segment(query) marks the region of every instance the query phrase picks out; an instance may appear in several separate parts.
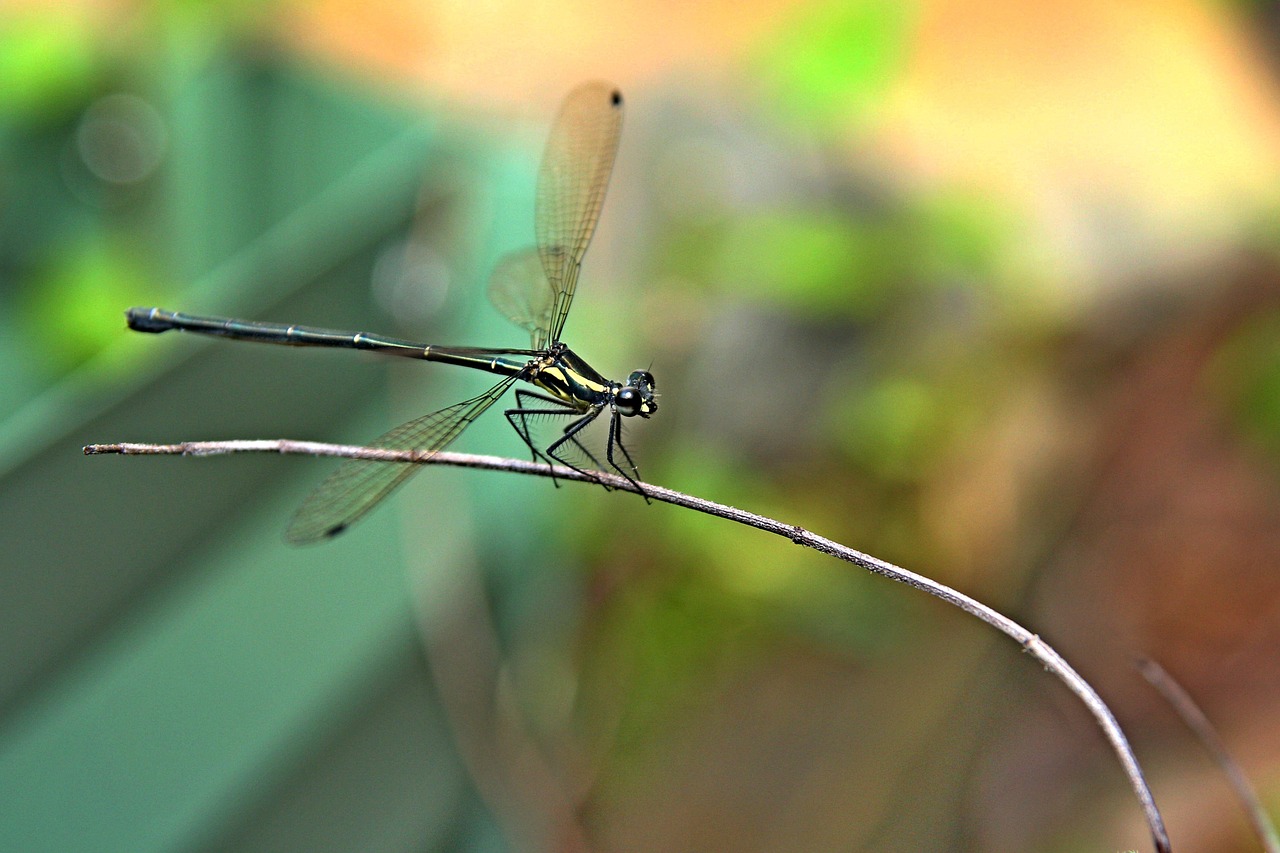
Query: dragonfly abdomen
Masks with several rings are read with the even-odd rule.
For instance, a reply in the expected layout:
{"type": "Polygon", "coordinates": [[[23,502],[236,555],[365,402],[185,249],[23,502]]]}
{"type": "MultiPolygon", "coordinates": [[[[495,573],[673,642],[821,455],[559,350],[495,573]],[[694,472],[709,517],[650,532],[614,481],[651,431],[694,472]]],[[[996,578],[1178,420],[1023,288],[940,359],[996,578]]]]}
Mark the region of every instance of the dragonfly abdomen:
{"type": "Polygon", "coordinates": [[[362,349],[409,357],[422,357],[426,346],[411,341],[364,332],[352,332],[288,324],[252,321],[212,316],[202,316],[173,312],[158,308],[135,308],[126,311],[127,325],[132,330],[151,333],[162,333],[168,331],[180,331],[274,344],[362,349]]]}
{"type": "Polygon", "coordinates": [[[523,351],[503,351],[429,345],[422,348],[420,357],[428,361],[472,368],[503,376],[514,376],[530,368],[536,354],[523,351]]]}

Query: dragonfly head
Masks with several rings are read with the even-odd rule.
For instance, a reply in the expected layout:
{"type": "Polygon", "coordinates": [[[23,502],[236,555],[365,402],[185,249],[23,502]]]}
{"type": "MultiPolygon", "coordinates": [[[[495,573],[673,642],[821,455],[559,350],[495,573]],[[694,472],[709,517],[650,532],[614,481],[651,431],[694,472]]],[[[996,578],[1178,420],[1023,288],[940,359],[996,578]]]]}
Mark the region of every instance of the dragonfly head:
{"type": "Polygon", "coordinates": [[[657,411],[654,377],[647,371],[633,371],[626,382],[616,389],[613,399],[613,408],[622,415],[629,417],[638,415],[646,418],[657,411]]]}

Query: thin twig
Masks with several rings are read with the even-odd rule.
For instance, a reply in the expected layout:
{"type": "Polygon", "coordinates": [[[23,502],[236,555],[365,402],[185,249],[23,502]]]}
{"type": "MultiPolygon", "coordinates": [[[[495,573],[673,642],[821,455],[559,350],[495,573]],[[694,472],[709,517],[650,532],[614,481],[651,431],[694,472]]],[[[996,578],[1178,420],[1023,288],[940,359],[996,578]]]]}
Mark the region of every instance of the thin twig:
{"type": "Polygon", "coordinates": [[[85,446],[84,454],[167,455],[218,455],[242,452],[272,452],[452,466],[508,472],[604,484],[613,489],[640,493],[648,498],[691,509],[766,531],[927,593],[965,611],[1014,639],[1079,697],[1097,721],[1116,754],[1142,806],[1157,853],[1168,853],[1172,849],[1159,811],[1130,746],[1112,713],[1094,690],[1056,651],[1027,629],[989,607],[945,585],[810,532],[802,528],[742,510],[650,484],[637,485],[617,475],[600,472],[584,472],[516,459],[446,452],[399,451],[283,439],[185,443],[164,445],[142,444],[106,444],[85,446]]]}
{"type": "Polygon", "coordinates": [[[1280,853],[1280,837],[1244,773],[1231,756],[1211,722],[1186,691],[1166,670],[1153,660],[1139,657],[1134,663],[1146,680],[1165,698],[1204,747],[1228,779],[1267,853],[1280,853]]]}

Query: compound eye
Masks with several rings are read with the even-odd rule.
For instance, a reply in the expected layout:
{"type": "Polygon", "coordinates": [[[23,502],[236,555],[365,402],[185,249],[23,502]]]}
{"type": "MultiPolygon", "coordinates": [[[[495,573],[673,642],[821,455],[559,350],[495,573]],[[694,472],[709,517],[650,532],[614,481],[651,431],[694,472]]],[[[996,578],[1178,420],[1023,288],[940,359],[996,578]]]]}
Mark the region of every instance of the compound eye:
{"type": "Polygon", "coordinates": [[[615,396],[614,401],[614,406],[619,413],[625,416],[633,416],[639,413],[641,402],[641,397],[638,391],[630,387],[620,389],[615,396]]]}

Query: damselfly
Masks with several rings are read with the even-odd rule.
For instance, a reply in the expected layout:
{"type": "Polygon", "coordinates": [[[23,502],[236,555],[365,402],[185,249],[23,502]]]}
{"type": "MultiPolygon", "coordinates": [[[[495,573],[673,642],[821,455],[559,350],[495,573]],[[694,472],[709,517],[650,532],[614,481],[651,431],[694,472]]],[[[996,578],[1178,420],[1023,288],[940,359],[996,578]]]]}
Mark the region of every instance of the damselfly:
{"type": "MultiPolygon", "coordinates": [[[[621,130],[623,102],[617,89],[601,83],[587,83],[569,93],[553,125],[538,175],[535,209],[536,247],[511,253],[498,262],[488,290],[494,307],[531,334],[530,349],[498,349],[426,345],[379,335],[176,313],[156,308],[134,308],[126,312],[130,329],[143,332],[186,331],[276,344],[354,348],[469,367],[504,377],[485,393],[401,425],[372,442],[372,447],[433,453],[443,449],[519,380],[541,390],[516,389],[516,406],[504,414],[537,460],[578,468],[565,454],[581,453],[598,469],[602,465],[580,439],[583,430],[607,410],[609,418],[605,457],[609,466],[638,487],[639,472],[622,441],[622,417],[650,417],[657,409],[654,377],[646,370],[633,371],[624,383],[606,379],[559,339],[574,297],[581,262],[596,227],[611,174],[621,130]],[[530,419],[544,416],[568,418],[559,436],[545,448],[538,448],[530,431],[530,419]]],[[[418,469],[415,464],[347,459],[305,499],[285,532],[290,542],[305,543],[337,535],[363,516],[418,469]]]]}

